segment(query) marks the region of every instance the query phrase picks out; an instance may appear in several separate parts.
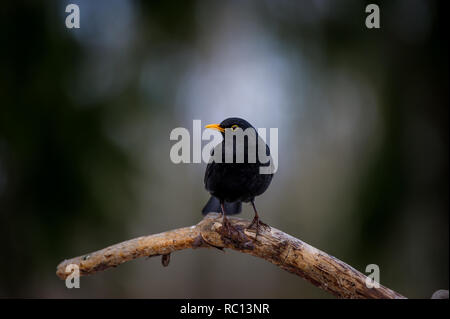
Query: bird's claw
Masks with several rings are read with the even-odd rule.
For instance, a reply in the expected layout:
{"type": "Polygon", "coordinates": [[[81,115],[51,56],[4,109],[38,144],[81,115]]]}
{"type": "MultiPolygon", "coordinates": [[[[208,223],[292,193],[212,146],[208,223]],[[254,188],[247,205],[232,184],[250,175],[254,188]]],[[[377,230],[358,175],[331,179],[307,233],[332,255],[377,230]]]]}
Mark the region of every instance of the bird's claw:
{"type": "Polygon", "coordinates": [[[255,239],[256,241],[258,234],[259,234],[261,230],[270,231],[270,226],[261,221],[256,215],[250,224],[246,229],[254,229],[256,230],[255,239]]]}

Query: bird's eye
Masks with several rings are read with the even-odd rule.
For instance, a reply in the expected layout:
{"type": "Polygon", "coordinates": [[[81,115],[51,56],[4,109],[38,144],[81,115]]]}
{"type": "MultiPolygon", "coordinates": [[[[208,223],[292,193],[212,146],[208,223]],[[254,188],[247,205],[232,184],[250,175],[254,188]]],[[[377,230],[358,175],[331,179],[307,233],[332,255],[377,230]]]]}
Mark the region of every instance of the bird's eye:
{"type": "Polygon", "coordinates": [[[240,127],[237,125],[232,125],[231,128],[232,131],[234,131],[240,127]]]}

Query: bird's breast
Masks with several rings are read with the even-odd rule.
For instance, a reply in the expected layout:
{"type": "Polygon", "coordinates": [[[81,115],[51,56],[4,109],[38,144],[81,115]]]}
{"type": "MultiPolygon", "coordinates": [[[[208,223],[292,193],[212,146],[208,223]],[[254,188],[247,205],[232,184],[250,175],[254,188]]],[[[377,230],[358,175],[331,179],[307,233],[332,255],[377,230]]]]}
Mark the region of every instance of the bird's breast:
{"type": "Polygon", "coordinates": [[[273,175],[267,174],[260,174],[259,165],[245,163],[241,164],[233,163],[212,163],[211,165],[209,174],[205,180],[205,185],[208,191],[213,195],[221,199],[232,202],[237,200],[244,201],[248,201],[261,194],[266,190],[269,185],[273,175]]]}

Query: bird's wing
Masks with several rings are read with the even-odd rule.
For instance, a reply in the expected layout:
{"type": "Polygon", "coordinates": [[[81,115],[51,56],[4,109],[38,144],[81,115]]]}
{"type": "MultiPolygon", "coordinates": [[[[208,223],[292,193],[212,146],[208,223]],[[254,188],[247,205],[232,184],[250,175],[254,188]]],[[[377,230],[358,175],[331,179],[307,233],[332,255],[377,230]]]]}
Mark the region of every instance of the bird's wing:
{"type": "Polygon", "coordinates": [[[211,173],[213,169],[214,164],[215,164],[211,159],[213,157],[214,153],[214,148],[213,148],[210,153],[210,161],[208,164],[206,168],[204,179],[204,184],[206,189],[208,189],[207,185],[209,177],[211,176],[211,173]]]}
{"type": "Polygon", "coordinates": [[[204,179],[204,184],[207,189],[207,183],[210,176],[213,168],[213,164],[215,163],[212,162],[208,164],[206,168],[204,179]]]}

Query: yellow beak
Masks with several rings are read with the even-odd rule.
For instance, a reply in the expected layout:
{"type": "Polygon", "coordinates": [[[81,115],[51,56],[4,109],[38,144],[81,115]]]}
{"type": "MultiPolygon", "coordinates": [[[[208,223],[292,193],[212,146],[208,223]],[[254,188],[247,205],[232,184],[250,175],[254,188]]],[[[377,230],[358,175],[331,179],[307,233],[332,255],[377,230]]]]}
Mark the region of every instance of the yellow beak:
{"type": "Polygon", "coordinates": [[[221,124],[208,124],[210,125],[206,125],[205,128],[207,128],[217,130],[221,132],[223,132],[226,130],[219,125],[221,124]]]}

